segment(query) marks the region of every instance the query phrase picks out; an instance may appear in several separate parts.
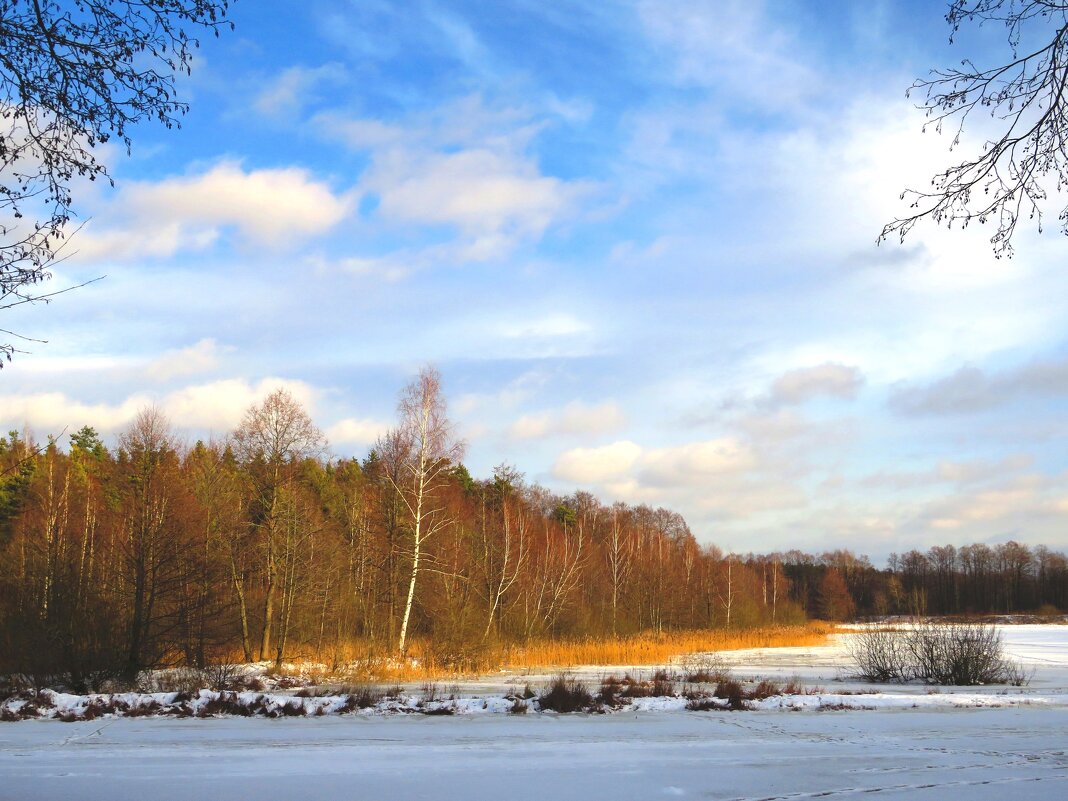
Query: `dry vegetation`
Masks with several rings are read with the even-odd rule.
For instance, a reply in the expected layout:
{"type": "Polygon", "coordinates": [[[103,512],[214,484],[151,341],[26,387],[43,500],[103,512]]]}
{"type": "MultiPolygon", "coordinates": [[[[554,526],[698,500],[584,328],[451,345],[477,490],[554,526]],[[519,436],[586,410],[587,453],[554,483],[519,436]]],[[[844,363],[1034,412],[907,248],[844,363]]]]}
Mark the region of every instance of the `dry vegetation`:
{"type": "Polygon", "coordinates": [[[967,686],[989,684],[1008,684],[1019,686],[1028,683],[1030,678],[1019,664],[1004,656],[1000,633],[995,626],[982,623],[936,622],[926,621],[904,628],[877,626],[853,634],[849,641],[850,654],[860,678],[877,683],[902,683],[917,681],[933,685],[967,686]]]}
{"type": "Polygon", "coordinates": [[[499,670],[562,669],[586,665],[663,665],[692,654],[769,647],[814,646],[825,644],[835,629],[831,624],[814,622],[795,626],[768,626],[742,630],[702,630],[652,633],[630,636],[572,639],[536,639],[524,644],[491,644],[466,652],[461,660],[454,654],[441,655],[427,639],[412,642],[407,661],[367,651],[361,653],[359,644],[350,645],[342,675],[349,680],[388,682],[454,678],[499,670]]]}
{"type": "Polygon", "coordinates": [[[609,638],[590,638],[574,641],[537,641],[524,646],[511,646],[506,651],[502,664],[515,668],[552,666],[563,667],[582,665],[652,665],[663,664],[686,654],[770,647],[813,646],[825,644],[834,627],[820,623],[811,623],[806,625],[764,627],[742,630],[714,630],[688,631],[609,638]]]}

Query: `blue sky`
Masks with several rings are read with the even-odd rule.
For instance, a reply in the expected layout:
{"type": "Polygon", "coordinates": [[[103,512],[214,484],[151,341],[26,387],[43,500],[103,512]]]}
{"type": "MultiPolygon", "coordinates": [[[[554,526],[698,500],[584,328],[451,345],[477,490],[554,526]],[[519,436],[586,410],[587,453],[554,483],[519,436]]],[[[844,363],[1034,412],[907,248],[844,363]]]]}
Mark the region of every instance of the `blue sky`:
{"type": "Polygon", "coordinates": [[[1068,547],[1068,341],[1067,244],[1057,232],[1020,231],[1015,260],[995,260],[982,232],[918,227],[905,245],[874,243],[905,186],[922,186],[948,158],[948,137],[919,133],[923,117],[903,95],[913,78],[967,55],[996,61],[1004,52],[1002,30],[966,31],[951,48],[940,3],[615,1],[595,3],[493,2],[242,2],[234,5],[235,34],[206,42],[182,93],[192,106],[181,130],[139,129],[132,154],[107,153],[117,187],[78,187],[77,205],[88,222],[69,245],[76,253],[56,270],[55,286],[106,274],[106,279],[45,306],[9,312],[5,326],[47,340],[0,373],[0,423],[44,434],[88,424],[114,436],[145,403],[159,404],[189,439],[228,432],[248,405],[282,384],[305,402],[340,456],[362,455],[393,417],[397,391],[425,363],[438,365],[475,475],[507,460],[550,488],[677,508],[700,539],[734,551],[849,547],[873,556],[946,542],[1019,540],[1068,547]]]}

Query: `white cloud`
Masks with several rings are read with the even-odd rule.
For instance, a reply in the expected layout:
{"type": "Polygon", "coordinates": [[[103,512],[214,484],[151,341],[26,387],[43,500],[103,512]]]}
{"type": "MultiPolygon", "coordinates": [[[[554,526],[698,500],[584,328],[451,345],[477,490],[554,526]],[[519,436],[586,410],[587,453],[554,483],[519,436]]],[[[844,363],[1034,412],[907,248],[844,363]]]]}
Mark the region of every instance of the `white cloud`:
{"type": "Polygon", "coordinates": [[[369,445],[373,443],[390,429],[390,423],[370,418],[345,418],[331,425],[326,432],[328,439],[334,443],[342,443],[348,445],[369,445]]]}
{"type": "Polygon", "coordinates": [[[588,334],[593,330],[589,322],[567,313],[553,313],[548,315],[538,316],[524,316],[523,320],[515,322],[505,322],[499,328],[499,335],[512,339],[531,339],[564,338],[588,334]]]}
{"type": "Polygon", "coordinates": [[[509,436],[514,439],[534,439],[558,435],[598,435],[618,430],[626,425],[626,419],[622,411],[616,403],[611,401],[595,405],[587,405],[577,401],[568,404],[562,409],[521,416],[509,429],[509,436]]]}
{"type": "Polygon", "coordinates": [[[203,250],[217,241],[227,229],[234,228],[247,245],[284,249],[333,228],[350,212],[352,197],[336,194],[326,183],[314,179],[308,171],[296,167],[246,170],[237,162],[225,161],[202,173],[157,181],[124,183],[116,200],[106,208],[72,241],[80,259],[87,260],[169,257],[181,250],[203,250]]]}
{"type": "Polygon", "coordinates": [[[741,474],[754,470],[758,465],[758,461],[750,446],[732,437],[725,437],[671,447],[654,449],[645,452],[640,461],[639,477],[644,485],[672,487],[689,486],[706,486],[709,480],[732,474],[741,474]]]}
{"type": "Polygon", "coordinates": [[[336,63],[329,63],[314,68],[298,66],[291,67],[284,70],[262,89],[255,99],[253,104],[256,110],[266,115],[277,116],[296,113],[315,96],[317,88],[324,84],[336,85],[346,81],[347,73],[343,65],[336,63]]]}
{"type": "Polygon", "coordinates": [[[1064,485],[1065,475],[1027,474],[1008,476],[999,481],[976,488],[970,488],[933,500],[922,509],[915,523],[921,530],[925,527],[960,530],[957,543],[987,541],[1008,536],[1023,539],[1025,534],[1031,542],[1053,539],[1068,520],[1068,506],[1065,502],[1064,485]]]}
{"type": "Polygon", "coordinates": [[[26,425],[33,431],[56,434],[62,429],[75,430],[83,425],[89,425],[106,434],[116,434],[131,422],[139,411],[149,405],[157,405],[175,427],[218,433],[229,431],[238,425],[246,409],[264,398],[275,389],[284,388],[308,409],[312,408],[317,392],[304,382],[271,377],[252,383],[242,379],[228,379],[188,386],[160,396],[147,393],[137,393],[117,402],[85,403],[75,400],[60,392],[0,395],[0,422],[10,428],[20,428],[26,425]]]}
{"type": "Polygon", "coordinates": [[[246,409],[259,402],[274,390],[285,389],[310,412],[318,393],[306,382],[270,377],[259,380],[254,384],[244,379],[225,379],[209,383],[189,386],[168,394],[158,404],[175,425],[190,428],[211,430],[215,432],[228,431],[238,425],[246,409]]]}
{"type": "Polygon", "coordinates": [[[642,455],[642,448],[633,442],[624,440],[605,446],[593,448],[576,448],[565,451],[557,460],[552,471],[557,478],[583,485],[597,484],[617,480],[630,471],[642,455]]]}
{"type": "Polygon", "coordinates": [[[751,0],[641,0],[638,5],[640,20],[649,39],[665,53],[677,79],[684,83],[712,88],[743,98],[749,105],[779,113],[785,107],[797,108],[818,89],[818,74],[797,56],[801,44],[776,23],[776,15],[766,12],[762,3],[751,0]]]}
{"type": "Polygon", "coordinates": [[[404,222],[453,225],[471,239],[470,250],[472,260],[492,258],[507,252],[516,242],[539,238],[553,221],[563,216],[577,199],[577,190],[556,178],[540,175],[534,163],[514,157],[484,150],[471,150],[455,153],[418,153],[402,150],[381,156],[360,185],[367,191],[376,193],[380,199],[380,211],[387,217],[404,222]]]}
{"type": "Polygon", "coordinates": [[[544,174],[527,149],[544,123],[532,121],[532,112],[521,108],[489,109],[476,95],[393,125],[379,120],[345,118],[325,113],[313,120],[326,134],[341,139],[355,149],[371,151],[371,165],[359,182],[360,191],[378,200],[375,214],[393,223],[425,227],[443,226],[457,230],[461,238],[450,254],[468,261],[483,261],[505,256],[521,243],[539,240],[550,226],[572,216],[581,198],[593,189],[589,182],[569,181],[544,174]]]}
{"type": "Polygon", "coordinates": [[[758,464],[756,457],[749,446],[733,438],[726,437],[665,448],[645,449],[633,442],[625,440],[601,447],[571,449],[561,454],[554,467],[554,475],[560,479],[582,483],[602,483],[621,480],[628,473],[642,487],[664,487],[673,488],[707,486],[708,480],[732,474],[743,474],[756,468],[758,464]]]}
{"type": "Polygon", "coordinates": [[[205,338],[190,346],[185,348],[168,351],[150,362],[145,369],[145,374],[152,380],[163,382],[175,377],[187,376],[210,371],[217,368],[220,362],[220,355],[228,349],[219,347],[214,339],[205,338]]]}
{"type": "Polygon", "coordinates": [[[48,392],[21,395],[11,394],[0,396],[0,417],[6,430],[20,429],[25,426],[38,435],[46,434],[57,435],[63,430],[73,431],[88,424],[102,432],[116,432],[132,421],[138,411],[152,403],[151,396],[144,394],[133,395],[117,403],[86,403],[75,400],[60,392],[48,392]]]}
{"type": "Polygon", "coordinates": [[[800,404],[817,397],[826,396],[847,399],[854,398],[863,382],[863,376],[858,368],[841,364],[827,362],[816,366],[791,370],[780,376],[772,385],[770,396],[772,402],[788,405],[800,404]]]}
{"type": "Polygon", "coordinates": [[[452,408],[458,415],[465,416],[491,410],[510,410],[544,390],[549,382],[549,374],[539,369],[524,372],[511,381],[498,391],[487,393],[468,393],[460,396],[453,402],[452,408]]]}

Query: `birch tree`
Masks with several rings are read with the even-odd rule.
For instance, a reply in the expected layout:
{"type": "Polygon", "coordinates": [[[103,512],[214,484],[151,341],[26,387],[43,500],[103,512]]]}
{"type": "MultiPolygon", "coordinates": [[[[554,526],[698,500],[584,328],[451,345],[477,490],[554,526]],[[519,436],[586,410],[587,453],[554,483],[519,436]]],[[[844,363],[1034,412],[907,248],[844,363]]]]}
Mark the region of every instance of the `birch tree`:
{"type": "Polygon", "coordinates": [[[393,436],[400,455],[400,471],[385,473],[402,501],[408,520],[411,539],[411,566],[398,646],[398,653],[405,654],[412,609],[426,541],[451,523],[441,491],[447,483],[450,467],[462,457],[465,445],[454,438],[441,388],[441,377],[435,368],[427,367],[402,390],[398,404],[399,425],[393,436]]]}

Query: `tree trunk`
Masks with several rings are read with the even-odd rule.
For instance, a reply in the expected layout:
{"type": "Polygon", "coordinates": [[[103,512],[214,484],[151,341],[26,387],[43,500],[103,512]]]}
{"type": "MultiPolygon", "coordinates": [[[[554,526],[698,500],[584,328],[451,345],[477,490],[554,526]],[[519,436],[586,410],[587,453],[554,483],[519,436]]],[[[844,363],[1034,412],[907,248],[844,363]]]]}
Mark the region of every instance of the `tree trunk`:
{"type": "Polygon", "coordinates": [[[413,563],[410,578],[409,586],[399,639],[398,651],[403,656],[405,653],[407,633],[413,602],[417,579],[421,552],[419,540],[417,536],[414,542],[414,546],[413,563]]]}

